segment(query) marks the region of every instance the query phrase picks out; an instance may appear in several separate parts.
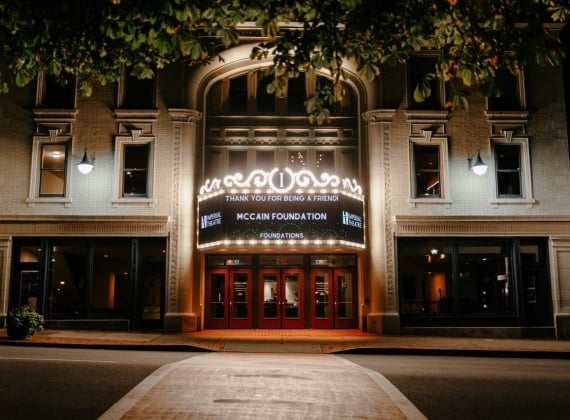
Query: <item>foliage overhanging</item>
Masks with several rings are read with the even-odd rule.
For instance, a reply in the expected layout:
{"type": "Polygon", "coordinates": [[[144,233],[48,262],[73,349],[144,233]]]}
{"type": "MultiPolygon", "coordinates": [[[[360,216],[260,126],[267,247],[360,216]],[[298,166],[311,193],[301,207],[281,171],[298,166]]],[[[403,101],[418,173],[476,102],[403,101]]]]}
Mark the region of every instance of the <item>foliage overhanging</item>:
{"type": "MultiPolygon", "coordinates": [[[[269,89],[277,94],[285,88],[287,79],[326,69],[335,83],[321,86],[307,102],[307,110],[314,120],[321,122],[327,118],[329,106],[343,94],[338,82],[343,79],[343,62],[348,59],[355,63],[361,78],[371,81],[380,74],[385,66],[404,62],[411,52],[423,50],[438,50],[440,57],[433,71],[426,78],[439,77],[453,88],[447,107],[468,107],[466,90],[474,90],[487,95],[500,94],[493,82],[497,71],[504,67],[515,74],[529,62],[556,67],[564,56],[560,30],[570,15],[570,0],[229,0],[89,0],[21,0],[17,2],[0,0],[0,44],[3,66],[0,75],[0,91],[7,92],[10,85],[26,86],[41,72],[60,78],[63,84],[68,75],[76,75],[81,93],[89,95],[95,83],[105,84],[118,81],[123,67],[138,78],[152,78],[157,70],[171,63],[205,64],[218,58],[222,50],[238,44],[245,24],[255,26],[260,42],[251,52],[251,59],[271,58],[273,64],[264,74],[273,77],[269,89]]],[[[414,94],[417,101],[430,95],[428,85],[420,83],[414,94]]]]}

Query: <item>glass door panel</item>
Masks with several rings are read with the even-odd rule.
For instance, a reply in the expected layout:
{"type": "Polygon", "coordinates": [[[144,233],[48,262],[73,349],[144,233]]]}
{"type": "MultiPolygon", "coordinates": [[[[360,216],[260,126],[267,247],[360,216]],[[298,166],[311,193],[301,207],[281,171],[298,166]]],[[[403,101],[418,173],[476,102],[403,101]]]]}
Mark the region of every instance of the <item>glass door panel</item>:
{"type": "Polygon", "coordinates": [[[303,307],[303,298],[302,294],[303,286],[303,271],[299,269],[297,270],[288,270],[284,271],[281,280],[283,293],[285,298],[283,302],[282,309],[283,322],[282,325],[283,328],[304,328],[303,307]]]}
{"type": "Polygon", "coordinates": [[[332,292],[332,285],[331,278],[333,273],[329,270],[313,270],[311,274],[312,308],[312,326],[315,328],[333,328],[333,322],[331,302],[332,292]]]}
{"type": "Polygon", "coordinates": [[[279,312],[281,297],[280,289],[279,288],[280,284],[279,280],[280,276],[279,270],[262,270],[260,273],[260,285],[262,297],[260,304],[261,306],[259,311],[260,315],[259,320],[259,328],[279,328],[280,326],[279,312]]]}
{"type": "Polygon", "coordinates": [[[226,291],[228,286],[227,281],[228,275],[227,270],[223,269],[211,270],[207,272],[206,279],[206,314],[205,324],[206,328],[228,328],[228,315],[227,310],[228,306],[226,301],[227,297],[226,291]]]}
{"type": "Polygon", "coordinates": [[[350,271],[334,270],[335,285],[335,328],[357,328],[357,309],[355,306],[354,300],[356,289],[353,273],[350,271]]]}
{"type": "Polygon", "coordinates": [[[232,284],[231,287],[232,288],[230,305],[231,311],[230,324],[230,328],[251,328],[252,322],[250,306],[251,284],[251,273],[248,271],[231,271],[232,284]]]}
{"type": "Polygon", "coordinates": [[[303,273],[302,269],[290,269],[286,270],[274,269],[261,269],[259,275],[260,298],[258,327],[263,328],[304,328],[303,293],[303,273]]]}

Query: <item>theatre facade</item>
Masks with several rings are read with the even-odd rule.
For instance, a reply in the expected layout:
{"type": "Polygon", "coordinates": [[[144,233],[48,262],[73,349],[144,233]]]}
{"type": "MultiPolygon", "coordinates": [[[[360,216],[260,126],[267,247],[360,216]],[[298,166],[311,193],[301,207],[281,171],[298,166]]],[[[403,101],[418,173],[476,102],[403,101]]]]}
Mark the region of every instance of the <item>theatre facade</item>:
{"type": "Polygon", "coordinates": [[[76,328],[179,331],[214,329],[359,329],[379,334],[427,334],[502,337],[570,337],[570,162],[563,69],[527,68],[519,77],[501,73],[505,94],[499,100],[472,96],[469,110],[446,110],[446,85],[433,82],[431,99],[415,103],[412,88],[437,57],[432,54],[416,54],[404,65],[387,69],[375,82],[364,82],[347,61],[344,99],[332,109],[329,123],[310,124],[303,105],[318,83],[327,83],[328,73],[290,80],[282,98],[268,94],[261,72],[269,63],[249,60],[250,43],[223,52],[223,61],[197,67],[172,66],[158,72],[156,79],[139,81],[126,76],[117,86],[96,87],[90,98],[77,95],[74,82],[63,88],[42,75],[34,86],[15,90],[0,98],[0,142],[3,152],[0,181],[0,319],[11,309],[27,303],[45,316],[47,328],[76,328]],[[90,173],[79,173],[79,162],[92,164],[90,173]],[[477,175],[478,163],[485,163],[486,172],[477,175]]]}

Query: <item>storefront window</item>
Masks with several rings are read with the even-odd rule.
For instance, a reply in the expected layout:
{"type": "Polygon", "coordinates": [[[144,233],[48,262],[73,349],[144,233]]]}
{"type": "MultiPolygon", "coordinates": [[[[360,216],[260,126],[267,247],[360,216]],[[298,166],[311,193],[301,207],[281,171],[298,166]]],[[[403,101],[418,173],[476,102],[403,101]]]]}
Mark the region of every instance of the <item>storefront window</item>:
{"type": "Polygon", "coordinates": [[[454,312],[454,294],[452,278],[452,245],[450,241],[424,241],[418,240],[416,241],[401,241],[399,248],[399,263],[401,290],[401,312],[406,313],[435,314],[450,313],[454,312]]]}
{"type": "Polygon", "coordinates": [[[102,326],[127,326],[134,329],[160,329],[160,322],[163,318],[167,252],[165,238],[47,238],[39,239],[15,238],[12,275],[10,290],[10,308],[26,304],[30,305],[45,317],[47,325],[52,321],[56,321],[58,326],[64,325],[68,320],[72,320],[75,327],[91,327],[95,321],[102,326]]]}
{"type": "Polygon", "coordinates": [[[512,313],[514,306],[514,287],[512,263],[512,241],[496,239],[459,239],[455,240],[411,239],[406,238],[399,241],[398,264],[401,292],[401,314],[460,315],[495,313],[512,313]]]}
{"type": "Polygon", "coordinates": [[[49,280],[47,310],[47,315],[82,315],[86,313],[86,293],[88,281],[87,275],[88,265],[88,253],[87,242],[82,240],[54,240],[49,248],[48,260],[49,272],[49,280]]]}
{"type": "Polygon", "coordinates": [[[459,245],[458,252],[459,275],[458,276],[459,310],[464,313],[512,312],[512,293],[510,259],[510,252],[501,243],[487,240],[485,244],[464,242],[459,245]]]}
{"type": "Polygon", "coordinates": [[[92,311],[107,314],[127,313],[129,305],[129,295],[131,288],[131,275],[132,269],[130,265],[131,245],[131,239],[104,239],[95,241],[94,248],[93,271],[92,302],[92,311]]]}

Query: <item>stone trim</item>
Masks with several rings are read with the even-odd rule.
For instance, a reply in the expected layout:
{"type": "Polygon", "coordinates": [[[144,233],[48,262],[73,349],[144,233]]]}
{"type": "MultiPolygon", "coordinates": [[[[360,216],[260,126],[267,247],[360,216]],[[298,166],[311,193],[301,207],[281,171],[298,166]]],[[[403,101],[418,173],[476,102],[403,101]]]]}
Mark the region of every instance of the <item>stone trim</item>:
{"type": "Polygon", "coordinates": [[[56,236],[67,235],[104,235],[108,236],[139,235],[168,236],[170,229],[170,216],[134,216],[130,217],[116,216],[103,217],[99,216],[15,216],[0,216],[0,234],[16,236],[21,235],[27,236],[44,235],[52,235],[56,236]]]}
{"type": "Polygon", "coordinates": [[[534,236],[543,235],[570,234],[570,218],[561,216],[525,216],[493,217],[475,216],[453,217],[442,217],[430,216],[426,217],[406,216],[394,216],[394,232],[396,236],[419,235],[487,235],[494,236],[527,235],[534,236]]]}

